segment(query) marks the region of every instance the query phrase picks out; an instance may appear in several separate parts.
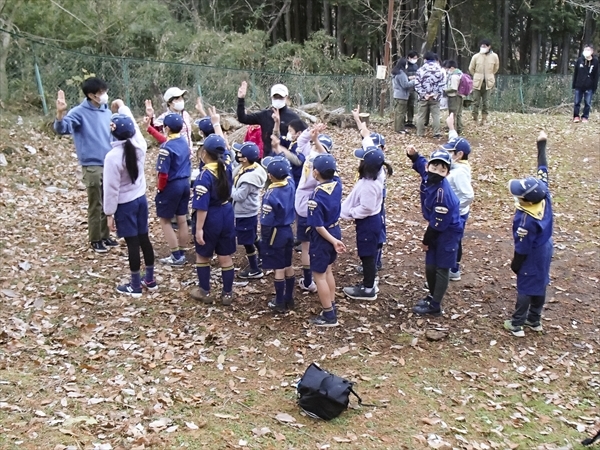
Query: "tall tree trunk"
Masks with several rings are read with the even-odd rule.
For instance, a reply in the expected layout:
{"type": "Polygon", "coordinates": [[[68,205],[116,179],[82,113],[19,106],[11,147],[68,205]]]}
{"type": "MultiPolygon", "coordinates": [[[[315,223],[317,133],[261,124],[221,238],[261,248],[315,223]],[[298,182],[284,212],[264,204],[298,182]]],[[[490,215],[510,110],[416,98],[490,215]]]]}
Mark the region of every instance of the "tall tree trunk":
{"type": "Polygon", "coordinates": [[[528,61],[529,50],[530,50],[531,17],[525,17],[521,22],[520,50],[519,55],[519,63],[520,73],[525,73],[528,61]]]}
{"type": "Polygon", "coordinates": [[[538,70],[540,39],[540,34],[538,30],[534,30],[532,26],[531,36],[530,57],[529,70],[529,74],[533,75],[537,74],[538,70]]]}
{"type": "Polygon", "coordinates": [[[338,4],[336,10],[336,35],[337,41],[338,51],[340,55],[345,55],[345,50],[344,39],[342,30],[343,26],[343,19],[344,13],[343,9],[344,9],[342,5],[338,4]]]}
{"type": "Polygon", "coordinates": [[[563,35],[562,45],[561,47],[559,68],[558,72],[563,75],[567,75],[569,68],[570,53],[571,39],[571,34],[565,31],[563,35]]]}
{"type": "Polygon", "coordinates": [[[592,44],[592,40],[595,33],[595,28],[596,22],[594,19],[592,9],[587,9],[584,24],[583,37],[582,41],[583,45],[592,44]]]}
{"type": "Polygon", "coordinates": [[[331,11],[331,7],[329,1],[325,0],[323,3],[323,26],[326,32],[329,36],[333,36],[332,23],[331,11]]]}
{"type": "Polygon", "coordinates": [[[414,9],[413,24],[418,24],[418,26],[414,26],[413,29],[416,34],[414,34],[414,44],[413,48],[417,51],[422,55],[425,44],[425,40],[424,39],[426,26],[425,19],[427,15],[427,2],[424,0],[415,0],[416,6],[418,7],[414,9]]]}
{"type": "Polygon", "coordinates": [[[289,7],[285,13],[284,16],[285,31],[286,41],[288,42],[292,41],[292,35],[291,14],[290,9],[291,11],[291,6],[289,7]]]}
{"type": "Polygon", "coordinates": [[[306,3],[306,37],[309,38],[313,31],[313,0],[307,0],[306,3]]]}
{"type": "Polygon", "coordinates": [[[504,0],[503,14],[502,35],[501,57],[500,64],[501,69],[503,73],[509,73],[508,67],[509,65],[509,54],[510,46],[509,37],[510,29],[509,25],[510,9],[510,0],[504,0]]]}
{"type": "Polygon", "coordinates": [[[554,68],[552,66],[554,57],[555,43],[553,38],[550,43],[549,53],[548,54],[547,63],[546,67],[548,72],[553,72],[554,68]]]}
{"type": "Polygon", "coordinates": [[[430,50],[432,47],[438,35],[443,14],[444,10],[446,6],[447,0],[434,0],[433,8],[427,24],[427,27],[425,43],[425,47],[422,51],[430,50]]]}
{"type": "Polygon", "coordinates": [[[544,74],[547,70],[547,58],[548,44],[546,36],[540,34],[541,49],[540,64],[539,70],[544,74]]]}
{"type": "Polygon", "coordinates": [[[302,38],[302,27],[300,25],[302,18],[302,14],[299,0],[293,0],[293,13],[294,23],[293,27],[294,33],[294,41],[297,43],[302,43],[303,39],[302,38]]]}
{"type": "MultiPolygon", "coordinates": [[[[12,36],[9,34],[4,32],[0,32],[0,100],[6,100],[8,95],[8,82],[6,66],[7,59],[10,47],[11,40],[12,36]]],[[[0,25],[4,25],[3,21],[0,21],[0,25]]]]}

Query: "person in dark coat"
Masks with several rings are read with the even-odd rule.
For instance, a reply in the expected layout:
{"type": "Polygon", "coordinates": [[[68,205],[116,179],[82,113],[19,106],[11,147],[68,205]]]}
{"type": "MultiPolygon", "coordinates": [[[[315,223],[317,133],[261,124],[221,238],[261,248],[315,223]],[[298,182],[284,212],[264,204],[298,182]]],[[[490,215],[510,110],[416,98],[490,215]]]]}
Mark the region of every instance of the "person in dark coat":
{"type": "Polygon", "coordinates": [[[594,50],[591,44],[585,45],[581,56],[577,61],[575,65],[572,87],[575,92],[573,122],[578,123],[578,122],[587,123],[589,118],[589,113],[593,95],[597,89],[599,77],[599,71],[598,66],[599,62],[598,58],[594,55],[594,50]],[[584,102],[584,107],[582,115],[580,117],[580,106],[582,99],[584,102]]]}

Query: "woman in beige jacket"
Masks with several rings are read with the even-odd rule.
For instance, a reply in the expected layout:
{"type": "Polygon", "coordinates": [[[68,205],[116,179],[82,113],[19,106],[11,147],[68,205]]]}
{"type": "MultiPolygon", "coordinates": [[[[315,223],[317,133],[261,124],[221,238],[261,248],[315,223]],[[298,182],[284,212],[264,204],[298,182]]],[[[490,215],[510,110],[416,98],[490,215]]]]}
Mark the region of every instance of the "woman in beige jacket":
{"type": "Polygon", "coordinates": [[[480,51],[472,57],[469,67],[469,71],[473,77],[473,90],[472,94],[473,98],[473,118],[477,123],[478,119],[479,108],[481,107],[482,119],[480,124],[485,125],[488,115],[489,93],[495,86],[495,75],[499,68],[499,60],[497,54],[491,50],[491,42],[487,39],[483,39],[480,44],[480,51]]]}

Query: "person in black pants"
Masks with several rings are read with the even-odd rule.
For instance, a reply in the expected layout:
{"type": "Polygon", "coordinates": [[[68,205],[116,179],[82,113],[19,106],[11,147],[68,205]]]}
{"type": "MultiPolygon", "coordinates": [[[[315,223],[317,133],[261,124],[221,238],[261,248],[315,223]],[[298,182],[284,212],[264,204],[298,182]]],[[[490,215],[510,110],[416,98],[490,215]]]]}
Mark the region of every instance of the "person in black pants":
{"type": "Polygon", "coordinates": [[[282,84],[277,84],[271,87],[271,107],[255,113],[246,113],[245,104],[245,98],[247,90],[247,82],[243,81],[238,91],[237,118],[240,123],[250,125],[260,125],[263,145],[263,158],[272,154],[271,135],[286,136],[288,129],[288,124],[293,120],[299,119],[299,116],[286,106],[289,93],[287,87],[282,84]],[[278,110],[280,119],[280,130],[274,130],[274,126],[275,122],[273,118],[274,110],[278,110]]]}

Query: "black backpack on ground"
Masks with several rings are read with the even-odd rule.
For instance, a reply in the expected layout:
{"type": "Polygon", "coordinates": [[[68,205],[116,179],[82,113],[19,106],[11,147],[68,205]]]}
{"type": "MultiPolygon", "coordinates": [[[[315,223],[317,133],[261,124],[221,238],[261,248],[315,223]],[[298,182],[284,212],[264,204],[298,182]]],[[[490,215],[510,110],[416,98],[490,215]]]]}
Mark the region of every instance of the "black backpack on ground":
{"type": "Polygon", "coordinates": [[[298,400],[298,404],[309,416],[326,420],[330,420],[338,416],[348,408],[350,394],[355,395],[358,400],[358,404],[362,406],[376,406],[374,405],[362,404],[362,400],[353,389],[353,383],[349,381],[324,370],[313,362],[307,369],[297,386],[298,400]]]}

